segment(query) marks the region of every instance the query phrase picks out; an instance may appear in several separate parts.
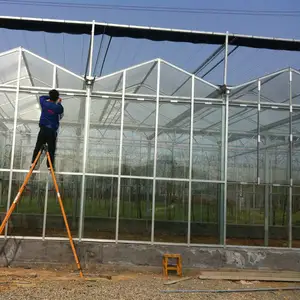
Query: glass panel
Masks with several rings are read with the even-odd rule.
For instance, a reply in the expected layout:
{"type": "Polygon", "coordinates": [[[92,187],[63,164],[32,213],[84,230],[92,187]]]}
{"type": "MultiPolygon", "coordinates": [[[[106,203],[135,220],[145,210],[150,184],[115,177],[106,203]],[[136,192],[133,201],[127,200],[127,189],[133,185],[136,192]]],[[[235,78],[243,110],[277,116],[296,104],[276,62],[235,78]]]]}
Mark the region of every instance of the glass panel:
{"type": "MultiPolygon", "coordinates": [[[[165,103],[160,103],[158,124],[157,167],[157,177],[180,178],[188,178],[189,162],[190,127],[190,116],[191,112],[190,103],[182,104],[165,103]]],[[[154,134],[149,137],[153,138],[154,134]]]]}
{"type": "MultiPolygon", "coordinates": [[[[18,73],[18,69],[19,51],[17,50],[14,52],[10,53],[0,56],[0,85],[4,84],[15,85],[15,87],[17,83],[16,81],[18,73]]],[[[24,68],[22,71],[22,76],[26,75],[26,71],[24,68]]]]}
{"type": "Polygon", "coordinates": [[[155,242],[187,243],[187,231],[188,223],[187,225],[188,211],[188,182],[172,181],[158,181],[156,183],[155,208],[155,236],[154,238],[155,242]]]}
{"type": "Polygon", "coordinates": [[[123,178],[121,181],[120,213],[119,230],[119,240],[125,240],[150,241],[151,237],[152,201],[153,181],[140,179],[123,178]]]}
{"type": "Polygon", "coordinates": [[[1,221],[4,219],[6,211],[7,211],[7,201],[8,197],[9,179],[9,171],[5,172],[0,172],[0,207],[1,217],[1,221]]]}
{"type": "Polygon", "coordinates": [[[193,162],[192,166],[193,170],[192,175],[192,179],[220,180],[221,172],[221,151],[222,129],[222,106],[212,106],[199,103],[195,103],[194,110],[194,123],[193,132],[194,136],[193,143],[193,162]]]}
{"type": "Polygon", "coordinates": [[[279,184],[289,184],[288,163],[289,139],[289,110],[283,110],[265,109],[261,112],[260,121],[260,129],[262,138],[262,142],[260,146],[261,160],[263,171],[261,177],[262,182],[267,182],[279,184]]]}
{"type": "Polygon", "coordinates": [[[176,96],[191,97],[191,75],[188,74],[176,68],[169,65],[164,62],[161,62],[160,79],[160,94],[165,95],[172,96],[172,95],[176,96]]]}
{"type": "Polygon", "coordinates": [[[229,107],[228,151],[228,181],[247,182],[257,182],[257,108],[229,107]]]}
{"type": "Polygon", "coordinates": [[[271,247],[288,247],[288,206],[288,187],[283,187],[267,185],[252,185],[230,184],[228,186],[227,215],[227,243],[231,245],[260,246],[265,246],[264,239],[265,229],[264,225],[265,219],[265,201],[268,201],[269,205],[269,222],[268,233],[269,237],[268,244],[271,247]]]}
{"type": "Polygon", "coordinates": [[[292,103],[295,104],[300,104],[300,74],[295,72],[293,72],[292,75],[292,103]]]}
{"type": "Polygon", "coordinates": [[[111,239],[115,239],[116,221],[117,197],[118,179],[116,178],[104,177],[88,176],[86,177],[85,206],[84,229],[83,237],[86,238],[111,239]]]}
{"type": "Polygon", "coordinates": [[[289,187],[271,186],[270,189],[270,196],[269,219],[269,246],[278,247],[288,247],[288,211],[289,187]]]}
{"type": "Polygon", "coordinates": [[[113,75],[111,75],[95,80],[93,88],[93,91],[102,92],[118,92],[122,93],[123,77],[123,72],[120,72],[113,75]]]}
{"type": "Polygon", "coordinates": [[[299,142],[300,134],[300,112],[299,110],[295,111],[295,109],[292,114],[292,132],[293,136],[292,155],[292,174],[293,184],[299,186],[300,186],[300,171],[299,173],[300,167],[300,150],[299,146],[300,146],[299,142]]]}
{"type": "MultiPolygon", "coordinates": [[[[14,160],[14,165],[13,165],[15,169],[27,169],[29,170],[31,163],[32,156],[39,129],[39,125],[40,109],[39,103],[38,96],[33,94],[27,93],[20,93],[19,95],[18,110],[17,125],[16,140],[14,160]]],[[[43,170],[47,169],[44,165],[43,170]]]]}
{"type": "MultiPolygon", "coordinates": [[[[10,218],[9,222],[8,231],[8,235],[27,236],[42,236],[42,230],[43,222],[45,186],[43,183],[45,178],[45,174],[37,174],[36,176],[32,176],[23,193],[19,202],[10,218]]],[[[13,173],[12,189],[10,205],[15,198],[18,192],[26,177],[27,173],[13,173]]]]}
{"type": "Polygon", "coordinates": [[[139,102],[126,100],[125,103],[124,126],[122,160],[122,175],[147,176],[153,176],[154,152],[154,139],[150,140],[148,138],[153,132],[155,125],[155,120],[156,102],[139,102]]]}
{"type": "Polygon", "coordinates": [[[280,103],[288,103],[289,101],[289,71],[285,71],[285,72],[267,78],[261,81],[261,101],[263,102],[280,103]]]}
{"type": "Polygon", "coordinates": [[[88,149],[87,171],[88,173],[109,174],[118,174],[119,156],[120,135],[121,117],[121,100],[116,98],[105,99],[98,97],[93,97],[91,104],[91,114],[88,149]]]}
{"type": "Polygon", "coordinates": [[[221,92],[220,94],[220,90],[206,82],[197,78],[195,78],[194,95],[195,98],[220,98],[221,92]]]}
{"type": "Polygon", "coordinates": [[[57,88],[66,89],[70,89],[83,90],[85,85],[84,80],[83,78],[79,78],[76,76],[67,72],[66,71],[59,68],[57,68],[57,72],[56,83],[57,88]]]}
{"type": "Polygon", "coordinates": [[[223,185],[219,184],[209,183],[199,183],[193,182],[192,185],[191,222],[191,243],[200,244],[219,244],[219,228],[220,224],[219,213],[218,213],[222,195],[221,192],[223,185]]]}
{"type": "Polygon", "coordinates": [[[28,52],[24,51],[23,52],[22,60],[24,67],[28,69],[28,74],[32,82],[32,84],[30,85],[41,87],[52,87],[53,81],[53,65],[47,62],[40,58],[35,56],[28,52]]]}
{"type": "Polygon", "coordinates": [[[6,153],[6,133],[6,129],[2,122],[1,118],[0,121],[0,146],[1,144],[0,153],[0,168],[10,168],[9,161],[6,161],[6,155],[9,153],[6,153]],[[4,126],[1,126],[2,125],[4,126]]]}
{"type": "MultiPolygon", "coordinates": [[[[80,198],[81,182],[82,178],[81,176],[67,175],[56,175],[58,187],[61,195],[64,207],[67,217],[69,225],[73,238],[78,237],[78,231],[80,211],[80,198]]],[[[58,200],[56,196],[55,188],[51,176],[48,177],[49,183],[47,206],[46,234],[46,237],[67,237],[67,233],[63,219],[62,214],[58,200]]],[[[45,178],[42,182],[45,191],[47,178],[45,178]]],[[[43,193],[43,202],[44,204],[45,193],[43,193]]]]}
{"type": "Polygon", "coordinates": [[[264,246],[264,202],[266,198],[266,192],[268,193],[264,185],[255,185],[257,184],[248,185],[238,183],[228,184],[227,191],[227,244],[234,245],[264,246]]]}
{"type": "Polygon", "coordinates": [[[62,104],[64,107],[64,116],[61,121],[61,125],[58,134],[57,140],[56,167],[56,171],[63,172],[82,172],[83,154],[84,143],[85,109],[85,97],[64,97],[62,104]]]}
{"type": "Polygon", "coordinates": [[[230,101],[234,102],[235,101],[250,101],[254,103],[257,103],[258,101],[258,81],[256,81],[252,83],[241,87],[239,88],[234,88],[231,90],[230,97],[230,101]]]}
{"type": "Polygon", "coordinates": [[[0,168],[8,169],[10,168],[11,154],[12,146],[13,128],[15,99],[16,97],[15,93],[6,93],[0,92],[0,146],[1,144],[0,151],[0,168]]]}
{"type": "Polygon", "coordinates": [[[292,233],[292,247],[299,248],[300,248],[300,222],[300,188],[298,185],[297,187],[293,187],[292,192],[292,224],[293,228],[292,233]]]}
{"type": "Polygon", "coordinates": [[[67,125],[72,126],[76,126],[68,123],[76,123],[77,127],[83,126],[84,128],[85,108],[86,99],[85,97],[73,96],[62,96],[62,104],[64,108],[64,112],[65,112],[62,120],[61,121],[61,126],[62,128],[66,126],[67,125]]]}
{"type": "MultiPolygon", "coordinates": [[[[16,97],[16,94],[11,92],[0,92],[0,116],[2,121],[8,122],[13,125],[14,111],[16,97]]],[[[10,129],[12,126],[11,124],[10,129]]]]}
{"type": "MultiPolygon", "coordinates": [[[[128,70],[126,74],[126,93],[137,94],[156,94],[157,84],[157,61],[154,61],[132,69],[128,70]]],[[[120,91],[121,93],[121,88],[120,91]]]]}

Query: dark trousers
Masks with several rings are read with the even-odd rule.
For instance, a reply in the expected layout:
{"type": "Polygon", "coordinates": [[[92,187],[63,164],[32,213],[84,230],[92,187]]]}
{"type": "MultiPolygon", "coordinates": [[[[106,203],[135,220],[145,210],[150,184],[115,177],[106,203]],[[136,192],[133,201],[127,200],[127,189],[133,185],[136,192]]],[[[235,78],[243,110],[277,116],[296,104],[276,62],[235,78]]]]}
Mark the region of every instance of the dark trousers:
{"type": "MultiPolygon", "coordinates": [[[[48,144],[48,150],[51,160],[54,169],[54,163],[56,146],[57,132],[54,130],[46,127],[40,126],[40,130],[37,139],[36,145],[33,153],[32,160],[32,164],[44,144],[48,144]]],[[[47,159],[47,166],[49,169],[49,163],[47,159]]]]}

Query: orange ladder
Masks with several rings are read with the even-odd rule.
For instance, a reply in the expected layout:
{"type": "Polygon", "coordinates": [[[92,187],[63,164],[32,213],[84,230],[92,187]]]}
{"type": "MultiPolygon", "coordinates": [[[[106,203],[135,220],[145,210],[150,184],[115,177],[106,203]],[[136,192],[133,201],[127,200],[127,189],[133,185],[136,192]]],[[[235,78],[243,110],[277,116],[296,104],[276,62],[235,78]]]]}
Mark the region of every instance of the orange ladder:
{"type": "Polygon", "coordinates": [[[66,215],[61,196],[59,190],[56,178],[48,149],[46,145],[43,145],[42,149],[38,152],[38,154],[27,175],[26,176],[24,181],[16,196],[5,217],[0,227],[0,235],[1,235],[10,217],[19,201],[24,190],[30,178],[37,163],[40,158],[43,151],[47,152],[46,153],[47,159],[49,163],[51,174],[54,185],[61,210],[66,228],[71,247],[75,260],[78,269],[80,274],[80,277],[83,277],[83,273],[81,267],[76,251],[67,219],[66,215]]]}

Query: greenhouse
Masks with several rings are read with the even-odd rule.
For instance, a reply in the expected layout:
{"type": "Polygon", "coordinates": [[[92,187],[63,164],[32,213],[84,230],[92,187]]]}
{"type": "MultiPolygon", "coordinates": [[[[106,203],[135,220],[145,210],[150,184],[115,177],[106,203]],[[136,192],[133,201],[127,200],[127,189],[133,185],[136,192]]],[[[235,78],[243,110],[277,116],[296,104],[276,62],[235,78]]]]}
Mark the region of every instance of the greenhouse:
{"type": "MultiPolygon", "coordinates": [[[[12,202],[29,170],[39,128],[38,124],[40,115],[39,96],[46,94],[54,87],[60,92],[65,111],[59,131],[56,158],[56,174],[70,225],[75,240],[129,243],[195,245],[224,245],[286,247],[298,248],[300,244],[299,228],[300,224],[300,154],[298,150],[300,133],[300,72],[292,68],[283,69],[236,86],[229,86],[221,82],[217,86],[160,58],[154,59],[104,76],[94,77],[76,74],[22,47],[0,53],[0,142],[0,209],[2,218],[12,202]]],[[[66,237],[64,225],[54,188],[43,156],[38,169],[26,187],[21,200],[11,218],[5,232],[6,236],[28,237],[57,240],[66,237]]]]}
{"type": "MultiPolygon", "coordinates": [[[[252,240],[261,245],[287,246],[292,242],[297,244],[298,235],[296,231],[300,221],[298,186],[300,187],[298,142],[299,138],[298,128],[300,109],[300,73],[292,69],[286,69],[235,87],[216,86],[161,59],[152,60],[115,73],[89,81],[23,48],[17,48],[0,55],[1,93],[1,146],[1,212],[5,212],[28,172],[37,135],[40,112],[38,97],[56,87],[62,96],[65,115],[61,122],[57,148],[56,169],[61,191],[74,236],[84,239],[205,244],[221,244],[225,234],[228,243],[253,244],[252,240]]],[[[65,236],[63,223],[44,159],[34,177],[26,188],[24,195],[11,220],[6,233],[20,236],[61,237],[65,236]]]]}

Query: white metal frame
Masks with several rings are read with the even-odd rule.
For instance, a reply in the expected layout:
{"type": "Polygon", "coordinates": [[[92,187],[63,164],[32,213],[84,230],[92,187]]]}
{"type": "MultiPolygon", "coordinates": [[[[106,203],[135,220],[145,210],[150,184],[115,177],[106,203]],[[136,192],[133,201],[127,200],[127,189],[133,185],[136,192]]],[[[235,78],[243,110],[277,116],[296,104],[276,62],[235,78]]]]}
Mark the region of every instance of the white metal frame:
{"type": "MultiPolygon", "coordinates": [[[[101,241],[119,243],[129,243],[159,245],[183,245],[178,243],[159,243],[155,241],[155,218],[156,184],[157,180],[188,182],[189,189],[188,200],[187,243],[184,245],[203,246],[191,242],[192,187],[192,183],[196,182],[205,183],[215,183],[223,185],[222,205],[221,210],[222,216],[220,226],[223,230],[220,239],[220,245],[207,245],[215,247],[239,247],[226,245],[226,235],[228,168],[228,141],[229,109],[231,105],[239,105],[245,107],[253,105],[258,107],[258,116],[262,106],[272,109],[281,108],[289,110],[291,115],[293,111],[300,109],[300,104],[293,104],[292,97],[292,73],[300,74],[297,70],[289,69],[290,79],[289,103],[273,103],[263,102],[259,94],[257,101],[242,101],[230,99],[230,94],[255,83],[273,77],[287,71],[286,69],[267,75],[235,87],[227,87],[228,57],[228,33],[226,34],[225,45],[224,74],[224,84],[226,88],[225,99],[207,98],[197,98],[195,94],[195,81],[199,80],[217,90],[220,88],[161,59],[156,59],[95,79],[95,83],[118,74],[122,74],[123,78],[122,93],[97,91],[92,90],[94,79],[92,75],[95,24],[93,20],[92,25],[90,54],[88,62],[89,72],[86,79],[63,68],[23,48],[19,48],[0,53],[0,57],[19,51],[18,72],[15,86],[10,84],[0,85],[0,92],[11,92],[16,93],[15,107],[13,123],[12,148],[12,154],[9,169],[0,168],[1,172],[9,172],[9,184],[7,208],[9,207],[12,189],[12,179],[13,173],[25,173],[29,170],[14,169],[14,157],[16,138],[19,96],[20,92],[36,94],[48,91],[47,87],[20,86],[20,79],[22,52],[26,52],[53,66],[53,74],[52,87],[57,87],[56,77],[58,68],[81,80],[91,81],[81,90],[60,88],[59,92],[63,95],[86,97],[85,106],[84,135],[83,145],[84,149],[81,172],[56,172],[61,175],[81,176],[80,213],[78,235],[78,241],[101,241]],[[189,103],[191,107],[189,150],[189,173],[188,178],[177,178],[157,177],[158,129],[160,103],[165,102],[176,102],[189,103]],[[140,101],[150,101],[156,103],[154,136],[154,159],[152,176],[133,176],[121,174],[123,144],[125,99],[140,101]],[[118,174],[98,174],[88,173],[86,169],[89,145],[89,130],[94,126],[90,122],[91,99],[95,97],[102,98],[108,101],[112,98],[122,99],[120,134],[120,143],[118,163],[118,174]],[[193,160],[194,128],[194,106],[198,103],[213,104],[224,107],[222,119],[224,125],[222,145],[222,175],[220,180],[192,179],[193,160]],[[118,178],[115,240],[88,239],[84,237],[85,182],[87,177],[105,177],[118,178]],[[153,181],[152,196],[151,234],[148,242],[119,240],[119,235],[121,184],[122,178],[145,179],[153,181]],[[126,94],[126,75],[128,71],[153,62],[157,62],[157,86],[154,95],[142,94],[126,94]],[[160,83],[162,62],[192,77],[191,92],[191,97],[185,97],[162,95],[160,83]]],[[[292,205],[293,181],[291,175],[291,158],[289,164],[289,177],[288,226],[289,231],[288,240],[289,248],[292,248],[292,205]]],[[[46,191],[43,219],[43,227],[42,240],[64,240],[64,238],[46,237],[46,223],[48,194],[46,191]]],[[[269,238],[269,225],[268,217],[269,211],[266,210],[264,231],[266,245],[269,238]]],[[[293,133],[290,126],[289,139],[290,150],[293,143],[293,133]]],[[[259,130],[257,134],[258,144],[257,146],[260,150],[260,135],[259,130]]],[[[257,184],[262,184],[258,173],[257,184]]],[[[40,239],[32,237],[23,237],[27,239],[40,239]]],[[[43,174],[42,170],[33,172],[43,174]]],[[[4,237],[7,238],[7,226],[4,237]]],[[[254,248],[265,249],[263,246],[254,248]]],[[[290,151],[290,159],[292,154],[290,151]]]]}

